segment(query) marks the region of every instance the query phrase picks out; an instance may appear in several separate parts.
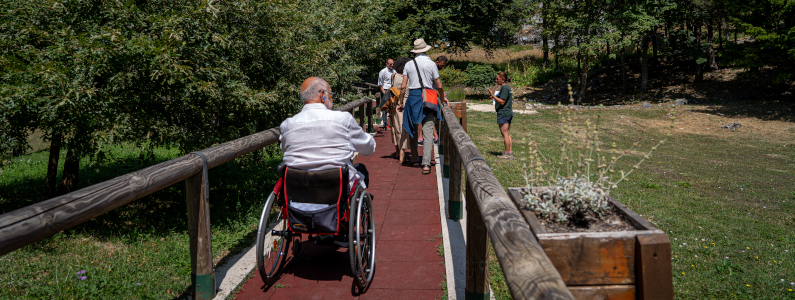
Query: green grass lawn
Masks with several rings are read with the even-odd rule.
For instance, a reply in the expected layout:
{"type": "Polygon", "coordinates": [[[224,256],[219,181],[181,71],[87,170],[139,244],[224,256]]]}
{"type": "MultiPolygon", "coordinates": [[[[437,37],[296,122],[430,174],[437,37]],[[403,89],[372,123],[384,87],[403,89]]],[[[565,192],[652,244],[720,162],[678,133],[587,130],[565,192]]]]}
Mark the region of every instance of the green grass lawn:
{"type": "MultiPolygon", "coordinates": [[[[185,298],[190,284],[190,264],[184,184],[178,183],[174,185],[53,236],[0,257],[0,299],[164,299],[185,298]]],[[[221,261],[252,244],[261,208],[275,181],[275,167],[281,157],[270,157],[262,152],[247,155],[210,170],[212,239],[215,262],[221,261]]],[[[44,177],[48,152],[43,151],[15,158],[0,178],[0,214],[44,200],[44,177]]],[[[156,149],[152,155],[142,155],[139,148],[128,145],[117,145],[106,149],[109,158],[100,163],[86,159],[81,161],[80,188],[180,156],[176,149],[156,149]]]]}
{"type": "MultiPolygon", "coordinates": [[[[667,233],[671,241],[674,290],[678,299],[795,299],[795,221],[795,140],[791,131],[792,123],[773,121],[766,124],[783,130],[764,130],[762,125],[732,132],[714,125],[710,132],[704,128],[692,128],[709,117],[699,113],[701,106],[677,107],[674,134],[628,180],[612,191],[614,197],[667,233]]],[[[554,156],[560,137],[560,125],[556,108],[531,115],[515,114],[511,131],[517,160],[503,160],[495,157],[504,150],[494,114],[468,111],[468,132],[504,187],[526,186],[523,177],[523,154],[528,148],[522,141],[536,140],[546,155],[554,156]]],[[[670,123],[666,108],[601,110],[600,139],[609,145],[615,142],[619,149],[626,149],[642,135],[640,151],[646,151],[667,134],[670,123]]],[[[495,257],[492,253],[491,283],[498,299],[510,298],[495,257]]],[[[615,169],[628,171],[642,156],[641,152],[634,152],[615,169]]],[[[595,121],[597,110],[582,110],[576,123],[582,123],[587,118],[595,121]]]]}

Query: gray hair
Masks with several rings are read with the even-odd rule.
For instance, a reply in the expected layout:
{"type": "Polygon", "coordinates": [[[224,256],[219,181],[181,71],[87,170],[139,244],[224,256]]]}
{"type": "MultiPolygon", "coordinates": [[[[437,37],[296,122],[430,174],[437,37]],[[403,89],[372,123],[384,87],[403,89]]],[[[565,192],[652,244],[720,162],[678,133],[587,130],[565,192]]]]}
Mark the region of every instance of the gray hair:
{"type": "Polygon", "coordinates": [[[300,92],[300,97],[303,103],[307,103],[309,101],[315,98],[318,94],[320,90],[326,90],[327,83],[323,79],[318,78],[311,83],[304,91],[300,92]]]}

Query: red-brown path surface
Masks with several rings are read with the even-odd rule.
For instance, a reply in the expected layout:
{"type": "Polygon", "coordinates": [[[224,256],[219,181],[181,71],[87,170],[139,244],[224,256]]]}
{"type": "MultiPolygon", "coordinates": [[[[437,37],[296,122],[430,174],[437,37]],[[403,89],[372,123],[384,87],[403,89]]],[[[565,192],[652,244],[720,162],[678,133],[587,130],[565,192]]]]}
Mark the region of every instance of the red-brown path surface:
{"type": "Polygon", "coordinates": [[[357,294],[349,263],[347,248],[336,249],[332,246],[320,246],[303,240],[301,253],[296,258],[289,256],[283,274],[273,286],[265,287],[256,269],[253,277],[242,285],[242,290],[233,296],[238,300],[263,299],[434,299],[445,294],[440,285],[444,280],[444,258],[438,255],[437,246],[442,245],[437,184],[434,168],[430,175],[422,175],[420,168],[405,164],[401,166],[394,157],[395,148],[391,141],[390,131],[379,131],[375,138],[377,145],[376,152],[369,157],[359,156],[355,161],[365,164],[370,174],[368,191],[374,195],[373,207],[376,226],[376,270],[370,288],[361,294],[357,294]]]}

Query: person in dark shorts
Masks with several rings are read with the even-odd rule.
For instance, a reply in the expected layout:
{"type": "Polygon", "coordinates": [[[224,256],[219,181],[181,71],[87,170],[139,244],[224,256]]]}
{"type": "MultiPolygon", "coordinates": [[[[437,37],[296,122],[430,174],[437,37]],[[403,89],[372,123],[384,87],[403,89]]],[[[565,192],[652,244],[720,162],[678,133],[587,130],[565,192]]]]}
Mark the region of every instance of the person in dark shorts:
{"type": "Polygon", "coordinates": [[[512,149],[512,139],[510,133],[510,127],[513,115],[512,106],[512,102],[513,98],[511,89],[507,84],[509,81],[507,74],[504,72],[498,72],[495,80],[498,90],[493,91],[489,89],[490,94],[495,106],[497,117],[497,121],[499,128],[504,140],[505,150],[502,155],[497,156],[500,158],[507,159],[514,159],[512,149]]]}

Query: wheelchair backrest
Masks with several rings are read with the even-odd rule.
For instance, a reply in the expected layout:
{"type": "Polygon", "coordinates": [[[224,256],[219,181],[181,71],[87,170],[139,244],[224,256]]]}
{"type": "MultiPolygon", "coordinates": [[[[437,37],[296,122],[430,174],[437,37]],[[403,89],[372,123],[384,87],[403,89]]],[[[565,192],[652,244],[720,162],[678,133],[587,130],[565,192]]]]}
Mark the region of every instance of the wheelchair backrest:
{"type": "Polygon", "coordinates": [[[284,181],[284,190],[286,198],[289,202],[320,204],[332,205],[337,203],[347,195],[348,187],[348,172],[347,167],[343,167],[325,170],[311,172],[294,168],[286,167],[283,175],[284,181]]]}

